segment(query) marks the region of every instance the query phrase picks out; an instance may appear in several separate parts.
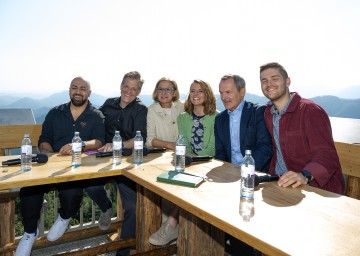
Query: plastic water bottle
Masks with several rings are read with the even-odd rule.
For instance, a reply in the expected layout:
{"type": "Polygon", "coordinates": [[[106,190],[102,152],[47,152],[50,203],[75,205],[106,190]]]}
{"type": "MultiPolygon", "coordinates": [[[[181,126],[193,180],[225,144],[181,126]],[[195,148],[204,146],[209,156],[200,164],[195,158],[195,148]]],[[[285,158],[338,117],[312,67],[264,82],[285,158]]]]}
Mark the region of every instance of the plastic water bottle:
{"type": "Polygon", "coordinates": [[[254,196],[255,175],[255,162],[252,156],[251,155],[251,150],[246,150],[245,152],[245,156],[243,159],[241,166],[241,183],[240,194],[242,198],[252,199],[254,196]]]}
{"type": "Polygon", "coordinates": [[[21,171],[27,171],[31,170],[32,154],[32,144],[28,134],[24,134],[24,137],[21,142],[21,171]]]}
{"type": "Polygon", "coordinates": [[[118,165],[121,164],[122,148],[122,139],[119,131],[115,131],[115,134],[113,138],[113,163],[114,165],[118,165]]]}
{"type": "Polygon", "coordinates": [[[137,165],[139,165],[143,163],[143,138],[141,134],[141,131],[136,131],[136,135],[134,139],[134,163],[137,165]]]}
{"type": "Polygon", "coordinates": [[[185,170],[185,159],[186,147],[185,140],[182,134],[179,134],[177,141],[176,139],[175,156],[175,170],[179,172],[184,172],[185,170]]]}
{"type": "Polygon", "coordinates": [[[75,132],[75,134],[72,140],[72,165],[73,167],[77,167],[81,166],[81,159],[82,145],[82,141],[79,135],[79,132],[75,132]]]}

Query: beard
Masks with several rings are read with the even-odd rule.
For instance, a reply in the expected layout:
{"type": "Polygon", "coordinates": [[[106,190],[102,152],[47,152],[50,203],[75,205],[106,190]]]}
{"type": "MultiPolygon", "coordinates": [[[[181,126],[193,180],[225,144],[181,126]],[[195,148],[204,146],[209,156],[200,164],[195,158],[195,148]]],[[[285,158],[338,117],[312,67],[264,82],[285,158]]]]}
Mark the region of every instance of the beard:
{"type": "Polygon", "coordinates": [[[71,102],[74,106],[79,107],[84,105],[88,100],[87,98],[85,99],[82,98],[82,96],[80,100],[75,99],[75,96],[79,96],[80,95],[75,95],[71,98],[71,102]]]}

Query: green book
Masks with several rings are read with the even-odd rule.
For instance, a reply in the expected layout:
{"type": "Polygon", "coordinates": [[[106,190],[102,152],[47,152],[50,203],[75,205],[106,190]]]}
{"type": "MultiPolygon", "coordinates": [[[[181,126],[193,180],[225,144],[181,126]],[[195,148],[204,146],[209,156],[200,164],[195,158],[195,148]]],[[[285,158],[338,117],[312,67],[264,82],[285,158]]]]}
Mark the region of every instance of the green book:
{"type": "Polygon", "coordinates": [[[199,185],[200,183],[204,181],[204,177],[198,176],[191,174],[183,172],[171,171],[166,171],[157,176],[157,181],[175,184],[187,186],[191,187],[195,187],[199,185]]]}

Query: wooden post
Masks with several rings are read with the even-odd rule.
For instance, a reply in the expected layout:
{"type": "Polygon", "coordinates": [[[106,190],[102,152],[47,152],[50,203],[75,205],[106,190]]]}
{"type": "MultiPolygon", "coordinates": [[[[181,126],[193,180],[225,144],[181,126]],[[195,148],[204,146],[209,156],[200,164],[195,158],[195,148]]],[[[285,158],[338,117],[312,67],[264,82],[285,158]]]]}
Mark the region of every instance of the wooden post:
{"type": "Polygon", "coordinates": [[[137,220],[136,233],[136,249],[137,253],[147,251],[153,249],[157,247],[150,244],[148,240],[150,235],[156,231],[160,227],[161,223],[161,215],[160,200],[160,196],[141,186],[137,184],[137,205],[136,216],[137,220]]]}
{"type": "MultiPolygon", "coordinates": [[[[121,222],[123,222],[124,218],[124,210],[122,204],[122,202],[119,190],[117,188],[117,220],[121,222]]],[[[118,229],[117,236],[118,240],[120,237],[122,225],[121,224],[119,228],[118,229]]]]}
{"type": "MultiPolygon", "coordinates": [[[[0,223],[0,246],[1,248],[5,246],[5,245],[9,243],[13,243],[15,240],[15,224],[14,226],[15,218],[14,220],[15,212],[15,200],[17,193],[8,193],[4,192],[6,193],[0,193],[0,215],[2,220],[0,223]]],[[[1,255],[8,256],[12,256],[14,252],[8,252],[10,253],[5,253],[1,255]]]]}
{"type": "Polygon", "coordinates": [[[179,235],[177,241],[178,252],[177,255],[179,256],[194,255],[215,256],[220,255],[224,255],[224,242],[225,244],[224,232],[215,227],[199,218],[180,208],[179,227],[179,235]]]}
{"type": "Polygon", "coordinates": [[[360,198],[360,178],[358,177],[348,176],[348,181],[347,185],[346,192],[345,194],[348,196],[359,200],[360,198]]]}

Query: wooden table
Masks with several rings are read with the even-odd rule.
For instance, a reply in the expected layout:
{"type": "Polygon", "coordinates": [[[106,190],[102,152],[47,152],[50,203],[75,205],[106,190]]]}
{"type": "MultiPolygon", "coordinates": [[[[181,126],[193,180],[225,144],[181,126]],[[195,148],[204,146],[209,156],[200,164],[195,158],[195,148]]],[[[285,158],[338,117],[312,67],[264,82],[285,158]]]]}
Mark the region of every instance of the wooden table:
{"type": "MultiPolygon", "coordinates": [[[[147,209],[148,222],[154,221],[153,212],[158,215],[158,201],[153,194],[163,197],[185,209],[180,214],[180,229],[178,243],[178,255],[189,255],[189,251],[180,247],[185,243],[191,247],[199,247],[198,255],[215,255],[214,250],[218,253],[222,245],[216,233],[224,231],[245,242],[268,255],[358,255],[360,250],[360,201],[350,198],[308,186],[303,186],[299,188],[281,188],[274,182],[261,184],[255,191],[255,213],[249,222],[244,222],[239,213],[240,176],[239,168],[231,164],[214,160],[207,163],[193,165],[185,171],[205,175],[214,181],[207,181],[196,188],[191,188],[170,184],[156,182],[156,176],[165,170],[172,169],[172,153],[166,152],[162,157],[154,159],[144,159],[148,162],[140,168],[125,171],[123,174],[142,186],[141,194],[150,200],[142,199],[138,208],[147,209]],[[206,231],[202,234],[195,229],[196,236],[192,236],[186,230],[182,230],[182,226],[192,227],[185,220],[193,221],[193,227],[197,226],[206,231]],[[215,228],[205,227],[198,219],[210,224],[215,228]],[[211,243],[206,245],[202,243],[202,239],[211,243]],[[207,232],[211,233],[210,238],[205,236],[207,232]],[[196,218],[189,218],[189,214],[196,218]]],[[[148,234],[142,236],[143,248],[147,248],[148,234]]],[[[159,226],[144,231],[151,233],[159,227],[159,226]]]]}
{"type": "MultiPolygon", "coordinates": [[[[96,158],[92,156],[84,156],[82,167],[74,169],[70,168],[70,157],[51,156],[48,163],[42,165],[34,164],[31,171],[24,173],[19,173],[19,167],[0,167],[0,190],[18,187],[110,176],[122,174],[138,183],[138,217],[137,228],[143,228],[142,233],[137,232],[137,250],[142,251],[149,247],[148,236],[160,226],[160,212],[159,208],[160,196],[178,205],[183,209],[180,213],[180,227],[178,245],[178,255],[220,255],[223,248],[223,231],[228,233],[269,255],[356,255],[360,249],[360,201],[307,186],[294,189],[277,187],[276,183],[268,183],[260,185],[255,191],[255,214],[249,222],[244,222],[239,214],[240,175],[238,167],[230,164],[214,160],[208,163],[194,164],[185,171],[209,176],[212,181],[207,181],[196,188],[192,188],[156,182],[156,176],[162,172],[173,168],[173,153],[167,152],[163,154],[150,154],[143,159],[145,163],[137,167],[131,163],[132,158],[124,159],[123,164],[116,168],[112,167],[111,158],[96,158]]],[[[9,238],[8,222],[4,221],[10,218],[14,212],[7,212],[4,208],[5,198],[1,198],[0,202],[1,214],[1,246],[8,242],[5,238],[9,238]]],[[[15,157],[0,157],[1,161],[15,157]]]]}
{"type": "MultiPolygon", "coordinates": [[[[29,186],[55,183],[104,177],[108,177],[117,175],[121,175],[123,169],[132,168],[133,164],[130,162],[133,158],[128,159],[124,158],[120,168],[114,168],[111,161],[112,161],[111,157],[96,158],[93,154],[89,156],[84,154],[82,156],[82,165],[76,169],[71,166],[71,156],[61,156],[57,154],[49,155],[48,162],[43,164],[33,163],[31,171],[23,172],[20,169],[20,165],[12,166],[0,166],[0,190],[29,186]]],[[[9,159],[14,159],[20,156],[7,156],[5,157],[0,157],[0,162],[9,159]]]]}

